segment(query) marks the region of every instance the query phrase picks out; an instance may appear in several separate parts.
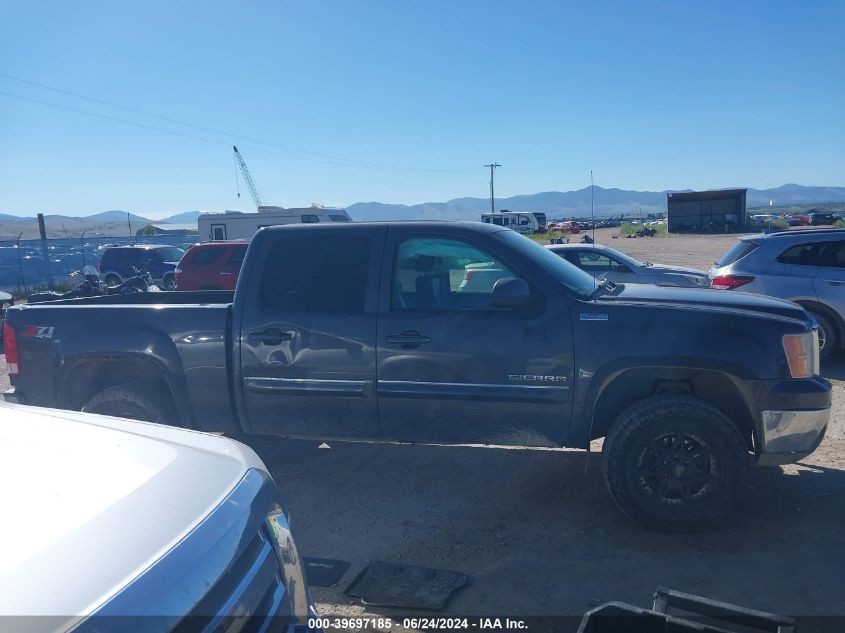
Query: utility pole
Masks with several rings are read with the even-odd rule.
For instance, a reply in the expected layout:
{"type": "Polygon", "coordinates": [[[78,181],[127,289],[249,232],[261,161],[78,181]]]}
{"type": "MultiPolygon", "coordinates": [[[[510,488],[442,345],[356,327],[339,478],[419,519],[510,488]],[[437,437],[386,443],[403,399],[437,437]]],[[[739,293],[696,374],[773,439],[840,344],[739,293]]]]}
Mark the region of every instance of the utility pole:
{"type": "Polygon", "coordinates": [[[494,171],[496,167],[501,167],[501,165],[495,162],[483,166],[490,169],[490,189],[491,209],[491,213],[495,213],[494,196],[494,171]]]}

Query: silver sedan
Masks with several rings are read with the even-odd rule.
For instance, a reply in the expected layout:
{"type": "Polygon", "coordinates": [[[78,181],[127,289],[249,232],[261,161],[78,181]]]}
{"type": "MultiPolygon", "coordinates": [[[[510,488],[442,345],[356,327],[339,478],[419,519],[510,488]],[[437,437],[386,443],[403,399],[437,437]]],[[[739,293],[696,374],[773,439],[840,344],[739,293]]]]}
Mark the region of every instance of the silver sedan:
{"type": "Polygon", "coordinates": [[[633,283],[680,287],[710,288],[710,280],[707,273],[697,269],[675,266],[669,266],[639,261],[617,250],[603,245],[602,244],[555,244],[546,247],[576,266],[598,278],[605,278],[614,283],[633,283]]]}

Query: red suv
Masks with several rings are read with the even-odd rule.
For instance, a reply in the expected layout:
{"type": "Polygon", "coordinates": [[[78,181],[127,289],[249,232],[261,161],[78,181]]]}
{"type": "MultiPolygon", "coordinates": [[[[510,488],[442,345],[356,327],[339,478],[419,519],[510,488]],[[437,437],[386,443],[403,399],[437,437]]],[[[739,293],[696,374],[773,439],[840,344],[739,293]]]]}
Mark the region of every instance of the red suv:
{"type": "Polygon", "coordinates": [[[177,290],[234,290],[243,260],[248,246],[247,242],[227,242],[217,241],[193,245],[184,255],[175,270],[177,290]]]}

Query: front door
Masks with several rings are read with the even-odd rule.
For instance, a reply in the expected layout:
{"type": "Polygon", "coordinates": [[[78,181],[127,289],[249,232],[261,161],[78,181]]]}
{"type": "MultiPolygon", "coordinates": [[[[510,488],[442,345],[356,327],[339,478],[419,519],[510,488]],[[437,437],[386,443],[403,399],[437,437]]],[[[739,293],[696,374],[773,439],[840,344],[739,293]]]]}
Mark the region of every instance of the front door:
{"type": "Polygon", "coordinates": [[[374,385],[376,374],[376,324],[378,269],[385,230],[336,231],[329,229],[276,231],[262,241],[254,259],[265,263],[263,270],[255,270],[255,277],[243,281],[246,290],[238,303],[243,310],[240,338],[241,382],[250,432],[260,433],[336,438],[373,438],[380,435],[374,385]]]}
{"type": "MultiPolygon", "coordinates": [[[[841,318],[845,318],[845,239],[825,243],[821,257],[820,263],[813,281],[814,289],[820,302],[833,309],[841,318]]],[[[840,345],[844,342],[839,338],[836,343],[840,345]]]]}
{"type": "Polygon", "coordinates": [[[542,296],[532,277],[539,271],[519,268],[496,252],[498,241],[490,237],[483,243],[420,229],[391,226],[382,267],[378,332],[378,389],[380,420],[385,437],[398,440],[458,443],[493,443],[515,445],[554,445],[561,442],[569,428],[573,363],[571,326],[564,296],[542,296]],[[492,286],[502,277],[523,277],[532,288],[533,306],[522,312],[493,307],[492,286]]]}

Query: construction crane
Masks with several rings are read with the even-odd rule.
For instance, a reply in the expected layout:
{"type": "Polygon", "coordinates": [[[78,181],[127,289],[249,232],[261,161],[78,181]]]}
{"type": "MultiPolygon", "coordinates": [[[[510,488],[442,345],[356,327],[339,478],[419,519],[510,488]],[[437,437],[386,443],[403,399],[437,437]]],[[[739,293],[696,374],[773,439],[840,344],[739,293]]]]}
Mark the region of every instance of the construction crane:
{"type": "MultiPolygon", "coordinates": [[[[253,180],[249,170],[238,149],[237,146],[233,146],[234,154],[236,161],[245,182],[250,192],[256,207],[260,207],[264,205],[264,202],[260,193],[254,181],[253,180]]],[[[240,191],[237,192],[238,198],[240,198],[240,191]]]]}

